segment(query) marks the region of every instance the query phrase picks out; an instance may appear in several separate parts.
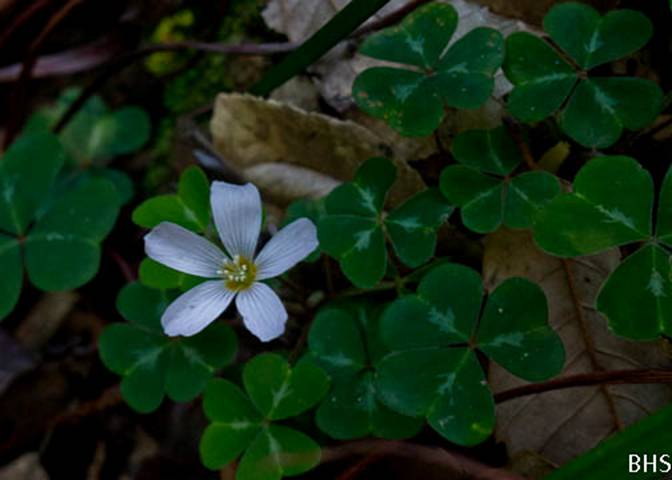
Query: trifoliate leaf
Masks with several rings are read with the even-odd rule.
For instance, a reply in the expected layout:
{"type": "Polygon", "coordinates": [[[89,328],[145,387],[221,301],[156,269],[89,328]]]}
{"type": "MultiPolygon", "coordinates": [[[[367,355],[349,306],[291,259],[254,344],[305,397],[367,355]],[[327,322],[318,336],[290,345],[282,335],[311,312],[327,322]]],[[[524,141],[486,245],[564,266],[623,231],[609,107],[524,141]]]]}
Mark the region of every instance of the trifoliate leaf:
{"type": "Polygon", "coordinates": [[[78,184],[70,190],[55,199],[48,210],[38,219],[28,235],[25,244],[25,261],[30,280],[36,287],[48,291],[66,290],[79,287],[93,278],[98,269],[100,258],[100,243],[113,227],[119,212],[117,190],[109,181],[101,179],[92,179],[78,184]]]}
{"type": "Polygon", "coordinates": [[[461,207],[461,218],[466,227],[478,233],[487,233],[496,230],[502,223],[513,228],[526,228],[531,225],[538,211],[561,191],[558,180],[551,173],[540,171],[529,172],[513,177],[512,173],[522,160],[518,147],[502,126],[491,130],[472,130],[459,134],[453,142],[453,155],[461,165],[449,166],[442,172],[440,182],[441,190],[450,202],[461,207]]]}
{"type": "Polygon", "coordinates": [[[417,9],[403,20],[398,26],[389,28],[370,36],[363,44],[360,50],[362,54],[383,60],[409,65],[411,69],[385,67],[375,67],[364,71],[356,79],[353,86],[353,97],[361,109],[373,116],[384,119],[392,128],[407,136],[423,136],[431,134],[439,125],[444,115],[444,107],[467,108],[476,108],[483,104],[491,94],[494,84],[493,75],[502,63],[504,54],[503,40],[500,33],[490,28],[475,28],[445,50],[456,28],[458,18],[455,9],[449,5],[434,3],[417,9]]]}
{"type": "Polygon", "coordinates": [[[373,158],[364,163],[358,171],[354,181],[340,186],[331,192],[326,200],[326,214],[318,225],[318,234],[321,248],[328,254],[338,259],[344,273],[349,280],[361,288],[370,288],[382,279],[387,267],[387,253],[384,236],[388,235],[400,260],[412,268],[426,262],[434,253],[437,230],[454,209],[433,188],[419,193],[386,215],[382,211],[387,191],[394,182],[396,170],[390,162],[381,158],[373,158]]]}
{"type": "Polygon", "coordinates": [[[330,307],[321,310],[316,317],[311,328],[308,341],[310,351],[315,359],[332,376],[332,389],[317,410],[316,419],[318,426],[331,437],[342,440],[360,438],[371,434],[384,438],[406,438],[416,434],[422,423],[419,419],[400,415],[379,402],[374,381],[374,363],[386,352],[377,347],[378,318],[371,306],[364,304],[350,304],[330,307]]]}
{"type": "Polygon", "coordinates": [[[647,42],[652,32],[651,22],[640,13],[632,10],[613,10],[603,17],[589,5],[567,2],[553,7],[544,19],[544,28],[551,38],[574,62],[582,71],[577,71],[557,52],[542,40],[528,33],[514,33],[507,40],[507,54],[503,68],[508,78],[515,85],[508,102],[509,111],[520,120],[530,122],[539,121],[554,113],[570,97],[560,115],[560,125],[567,134],[583,146],[601,149],[613,145],[620,137],[624,128],[632,130],[641,128],[652,122],[662,106],[662,92],[656,84],[648,80],[631,78],[603,78],[590,76],[588,70],[631,54],[647,42]]]}
{"type": "Polygon", "coordinates": [[[204,404],[206,415],[211,422],[206,429],[200,442],[200,451],[203,462],[208,468],[218,469],[233,461],[244,451],[236,473],[236,480],[278,480],[284,476],[298,475],[314,467],[319,461],[321,452],[319,447],[312,439],[293,429],[271,423],[271,421],[298,415],[318,402],[328,389],[328,378],[322,370],[307,361],[302,361],[292,369],[280,355],[266,353],[253,358],[244,368],[243,377],[247,395],[229,381],[218,379],[212,380],[205,391],[204,404]]]}
{"type": "Polygon", "coordinates": [[[279,420],[295,416],[307,410],[313,406],[325,395],[329,385],[329,381],[324,371],[307,361],[302,362],[291,368],[286,360],[277,354],[267,353],[255,357],[247,363],[243,372],[243,381],[247,392],[259,411],[267,418],[273,420],[279,420]]]}
{"type": "Polygon", "coordinates": [[[178,402],[190,401],[201,393],[215,372],[232,361],[236,353],[237,343],[235,335],[229,326],[219,323],[213,324],[197,335],[192,337],[171,339],[163,335],[160,324],[160,317],[172,298],[167,293],[150,289],[134,282],[126,286],[120,293],[117,304],[118,311],[128,320],[129,324],[114,324],[107,327],[100,338],[99,347],[102,361],[112,371],[122,376],[121,391],[124,398],[131,407],[141,412],[149,412],[158,408],[165,395],[178,402]]]}
{"type": "Polygon", "coordinates": [[[548,325],[548,310],[544,294],[539,287],[524,279],[516,278],[505,281],[489,295],[479,323],[483,291],[480,276],[469,268],[454,264],[443,264],[430,271],[420,283],[417,294],[399,298],[385,310],[380,329],[381,338],[391,351],[377,366],[378,374],[376,383],[380,399],[393,410],[408,415],[426,417],[432,427],[450,441],[463,445],[474,445],[489,437],[494,425],[494,403],[474,350],[478,349],[513,373],[527,380],[545,379],[560,372],[564,363],[564,350],[558,336],[548,325]]]}

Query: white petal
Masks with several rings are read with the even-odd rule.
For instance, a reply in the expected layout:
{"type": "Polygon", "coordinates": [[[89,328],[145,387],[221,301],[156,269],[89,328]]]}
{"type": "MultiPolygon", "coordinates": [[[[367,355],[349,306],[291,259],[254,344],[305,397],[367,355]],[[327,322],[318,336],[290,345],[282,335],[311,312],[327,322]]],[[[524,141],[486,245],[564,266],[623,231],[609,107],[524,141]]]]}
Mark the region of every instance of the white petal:
{"type": "Polygon", "coordinates": [[[255,261],[258,269],[257,278],[261,280],[277,276],[283,273],[305,258],[318,247],[317,231],[315,225],[308,218],[300,218],[280,230],[264,247],[255,261]]]}
{"type": "Polygon", "coordinates": [[[178,271],[205,278],[215,278],[220,276],[217,272],[223,265],[226,255],[216,246],[204,238],[178,225],[163,221],[144,237],[146,254],[154,260],[178,271]]]}
{"type": "Polygon", "coordinates": [[[183,294],[170,304],[164,313],[161,320],[165,333],[170,336],[192,336],[204,329],[226,309],[236,294],[225,288],[223,280],[213,280],[202,283],[183,294]]]}
{"type": "Polygon", "coordinates": [[[263,342],[272,340],[280,336],[284,333],[285,325],[287,318],[287,313],[280,299],[274,291],[268,286],[262,283],[254,283],[249,289],[239,292],[236,298],[236,305],[239,312],[243,316],[243,321],[248,330],[263,342]]]}
{"type": "Polygon", "coordinates": [[[256,187],[249,183],[242,186],[216,181],[211,185],[211,203],[215,224],[221,240],[230,256],[240,255],[252,260],[261,229],[262,211],[260,195],[256,187]]]}

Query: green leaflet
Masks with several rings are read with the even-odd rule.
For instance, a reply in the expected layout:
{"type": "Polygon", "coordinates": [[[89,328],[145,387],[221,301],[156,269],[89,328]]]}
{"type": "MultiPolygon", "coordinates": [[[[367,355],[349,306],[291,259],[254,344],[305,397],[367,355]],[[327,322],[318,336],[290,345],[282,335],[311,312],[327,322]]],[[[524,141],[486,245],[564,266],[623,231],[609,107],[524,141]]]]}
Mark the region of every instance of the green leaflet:
{"type": "MultiPolygon", "coordinates": [[[[572,480],[580,478],[589,478],[597,480],[610,480],[623,477],[625,472],[629,471],[630,455],[639,455],[639,470],[635,471],[637,467],[637,461],[633,459],[633,477],[645,479],[652,478],[661,478],[662,470],[654,472],[650,464],[646,472],[643,466],[643,453],[650,462],[653,457],[669,453],[669,446],[672,442],[672,430],[668,427],[672,421],[672,406],[669,406],[640,421],[602,442],[595,448],[573,460],[546,477],[549,480],[572,480]]],[[[658,461],[659,468],[664,469],[665,465],[658,461]]]]}
{"type": "Polygon", "coordinates": [[[396,176],[396,169],[387,159],[373,158],[365,162],[358,170],[353,181],[337,187],[326,198],[326,214],[318,224],[318,236],[322,250],[337,259],[346,277],[358,287],[369,288],[377,284],[384,276],[387,266],[387,255],[385,240],[387,236],[401,261],[411,267],[416,267],[428,261],[434,253],[437,229],[446,221],[453,209],[436,189],[430,189],[420,192],[386,215],[382,212],[386,195],[396,176]]]}
{"type": "MultiPolygon", "coordinates": [[[[529,33],[519,32],[509,36],[506,41],[506,56],[503,67],[505,74],[515,87],[509,96],[508,109],[518,119],[528,122],[540,121],[557,111],[567,101],[559,116],[560,125],[567,135],[586,147],[603,148],[613,145],[620,137],[624,128],[632,130],[641,128],[652,122],[662,106],[662,92],[656,84],[648,80],[632,78],[601,78],[580,74],[543,40],[529,33]]],[[[588,71],[594,67],[620,59],[640,49],[652,35],[651,22],[640,13],[632,10],[615,10],[602,17],[591,7],[583,4],[568,2],[553,7],[544,19],[544,28],[551,38],[575,63],[583,71],[588,71]]]]}
{"type": "Polygon", "coordinates": [[[496,230],[502,223],[513,228],[528,228],[539,210],[560,192],[559,182],[552,174],[542,171],[527,172],[513,177],[512,173],[522,160],[518,147],[502,126],[491,130],[470,130],[456,136],[453,142],[452,153],[460,165],[446,167],[441,174],[440,184],[441,190],[449,202],[460,207],[462,220],[466,227],[478,233],[487,233],[496,230]]]}
{"type": "Polygon", "coordinates": [[[210,187],[205,173],[198,166],[191,166],[183,171],[178,186],[178,192],[174,194],[159,195],[146,200],[134,210],[132,216],[133,222],[142,227],[152,228],[164,221],[175,223],[198,233],[202,233],[209,228],[211,214],[209,201],[210,187]]]}
{"type": "Polygon", "coordinates": [[[631,157],[599,157],[592,160],[581,169],[575,178],[573,192],[558,196],[541,212],[534,227],[534,239],[540,247],[551,254],[564,257],[587,255],[636,242],[648,242],[624,261],[607,279],[597,298],[597,309],[607,317],[611,329],[617,334],[635,339],[652,339],[664,333],[672,332],[670,321],[672,287],[670,283],[670,210],[672,206],[672,177],[668,171],[660,193],[655,235],[652,226],[654,194],[652,177],[631,157]]]}
{"type": "Polygon", "coordinates": [[[309,409],[323,397],[329,386],[328,378],[322,370],[306,361],[301,362],[292,369],[280,355],[265,353],[253,358],[245,367],[243,374],[246,393],[229,381],[220,379],[212,380],[205,391],[204,410],[210,422],[201,439],[200,450],[202,461],[208,468],[217,469],[231,462],[243,453],[236,474],[237,480],[277,480],[285,476],[297,475],[313,468],[320,461],[320,448],[314,441],[302,433],[290,428],[275,424],[269,421],[293,417],[309,409]]]}
{"type": "Polygon", "coordinates": [[[25,234],[29,224],[33,219],[43,202],[47,200],[50,189],[64,162],[65,154],[57,138],[53,135],[45,133],[23,135],[15,140],[4,154],[0,163],[0,230],[17,235],[25,234]]]}
{"type": "Polygon", "coordinates": [[[347,303],[321,309],[315,318],[308,339],[309,349],[313,357],[332,377],[332,389],[317,410],[316,421],[320,429],[335,439],[344,440],[364,437],[371,434],[383,438],[405,438],[415,435],[423,423],[418,419],[405,416],[394,412],[378,401],[374,377],[374,365],[387,351],[378,340],[378,316],[371,305],[360,303],[347,303]]]}
{"type": "Polygon", "coordinates": [[[474,445],[488,438],[494,425],[494,403],[483,372],[473,349],[478,349],[512,373],[531,382],[546,379],[560,372],[564,363],[564,348],[558,336],[548,325],[548,309],[545,296],[538,286],[522,278],[513,278],[504,282],[489,295],[479,322],[483,291],[480,276],[474,271],[458,264],[444,264],[434,269],[423,278],[416,294],[399,298],[386,309],[380,327],[381,338],[391,352],[378,363],[377,385],[380,400],[395,411],[408,415],[425,417],[434,429],[450,441],[463,445],[474,445]]]}
{"type": "Polygon", "coordinates": [[[356,79],[353,86],[353,97],[360,108],[370,115],[383,119],[394,129],[406,136],[425,136],[430,134],[438,127],[444,116],[444,107],[466,108],[476,108],[482,105],[491,94],[494,84],[493,76],[502,63],[504,55],[504,43],[500,33],[490,28],[475,28],[454,43],[444,52],[457,26],[458,17],[454,8],[449,5],[434,3],[419,8],[410,14],[397,26],[389,28],[370,36],[362,45],[360,52],[370,57],[406,65],[411,68],[376,67],[365,70],[356,79]]]}
{"type": "Polygon", "coordinates": [[[185,338],[171,339],[163,335],[160,323],[160,317],[172,298],[167,293],[145,287],[138,283],[131,283],[121,290],[117,300],[117,309],[129,323],[109,325],[102,333],[99,343],[101,359],[108,369],[122,376],[121,388],[122,396],[131,407],[140,412],[150,412],[159,407],[165,395],[177,402],[184,402],[192,400],[201,393],[216,371],[232,361],[237,351],[237,340],[230,326],[219,323],[215,323],[196,336],[185,338]]]}

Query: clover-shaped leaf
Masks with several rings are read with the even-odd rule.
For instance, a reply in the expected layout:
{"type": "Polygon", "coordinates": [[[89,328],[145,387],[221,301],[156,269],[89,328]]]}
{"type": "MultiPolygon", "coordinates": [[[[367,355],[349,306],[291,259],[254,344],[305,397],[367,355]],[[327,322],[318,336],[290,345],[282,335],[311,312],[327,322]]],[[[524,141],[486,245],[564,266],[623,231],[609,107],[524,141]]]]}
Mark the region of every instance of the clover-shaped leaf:
{"type": "Polygon", "coordinates": [[[476,108],[483,104],[491,94],[494,84],[493,75],[502,64],[504,56],[504,43],[500,33],[490,28],[477,28],[469,32],[446,49],[457,25],[458,15],[451,5],[434,3],[420,8],[409,15],[398,25],[372,35],[363,43],[359,53],[378,59],[407,65],[409,68],[376,67],[365,70],[356,79],[353,86],[353,96],[359,107],[372,116],[384,119],[392,128],[407,136],[423,136],[431,134],[439,125],[444,115],[444,107],[467,108],[476,108]]]}
{"type": "Polygon", "coordinates": [[[219,323],[215,323],[196,336],[184,338],[168,338],[163,335],[159,318],[172,299],[168,293],[147,288],[138,283],[132,283],[123,288],[117,299],[117,309],[129,323],[109,325],[100,336],[99,347],[102,361],[112,371],[122,376],[121,389],[122,396],[131,407],[140,412],[150,412],[159,407],[165,395],[178,402],[184,402],[192,400],[201,393],[215,372],[232,361],[237,351],[237,340],[230,326],[219,323]]]}
{"type": "Polygon", "coordinates": [[[153,197],[145,201],[134,210],[132,218],[137,225],[147,228],[152,228],[164,221],[175,223],[200,234],[209,228],[211,214],[209,201],[210,187],[205,173],[198,166],[191,166],[184,170],[180,178],[177,194],[166,194],[153,197]]]}
{"type": "Polygon", "coordinates": [[[453,207],[448,204],[437,188],[430,188],[417,194],[386,215],[383,210],[386,194],[393,183],[396,175],[396,168],[384,158],[374,158],[365,162],[356,173],[354,181],[340,186],[333,190],[326,199],[326,215],[317,226],[321,249],[338,259],[345,275],[357,286],[364,288],[374,286],[383,276],[387,267],[386,235],[390,240],[399,259],[409,267],[416,267],[426,262],[434,253],[437,230],[453,211],[453,207]]]}
{"type": "Polygon", "coordinates": [[[554,42],[573,60],[579,70],[571,65],[547,43],[534,35],[524,32],[517,32],[508,37],[506,43],[506,57],[503,68],[507,77],[515,86],[508,100],[509,111],[520,120],[530,122],[542,120],[566,104],[559,115],[560,125],[569,136],[584,146],[602,148],[612,145],[619,139],[624,128],[635,130],[649,124],[659,112],[662,102],[662,93],[656,84],[648,80],[633,78],[611,78],[595,77],[586,72],[595,67],[627,56],[642,47],[650,38],[652,31],[651,22],[641,13],[631,10],[615,10],[602,17],[591,7],[584,4],[568,2],[553,7],[544,19],[544,28],[554,42]]]}
{"type": "Polygon", "coordinates": [[[647,242],[642,248],[630,256],[612,273],[603,286],[597,298],[597,309],[607,317],[611,330],[620,335],[637,339],[651,339],[663,334],[672,334],[672,285],[669,274],[671,257],[668,249],[672,247],[672,175],[668,172],[660,192],[655,235],[652,226],[654,191],[652,177],[633,158],[620,156],[616,157],[606,156],[593,159],[581,169],[575,178],[572,192],[558,196],[541,211],[534,227],[534,238],[540,247],[551,254],[563,257],[582,256],[637,242],[647,242]]]}
{"type": "Polygon", "coordinates": [[[118,212],[117,192],[113,185],[105,179],[84,180],[64,189],[53,185],[64,161],[64,153],[57,138],[49,133],[24,134],[10,146],[0,163],[0,257],[3,267],[0,271],[0,283],[3,287],[0,303],[0,318],[6,316],[13,308],[19,297],[23,282],[23,267],[25,263],[30,281],[41,290],[56,291],[77,288],[90,280],[97,273],[100,257],[100,243],[114,225],[118,212]]]}
{"type": "Polygon", "coordinates": [[[526,228],[530,226],[537,211],[560,192],[560,186],[556,177],[548,172],[540,171],[527,172],[513,177],[512,173],[522,160],[518,147],[502,126],[491,130],[470,130],[462,133],[455,137],[452,149],[453,155],[460,165],[449,166],[442,171],[440,184],[442,192],[451,203],[461,207],[461,218],[466,227],[476,232],[485,233],[495,231],[502,223],[513,228],[526,228]]]}
{"type": "Polygon", "coordinates": [[[335,439],[344,440],[359,438],[370,434],[384,438],[405,438],[415,435],[421,427],[421,420],[397,414],[378,401],[374,379],[374,364],[387,352],[378,339],[378,316],[371,305],[356,303],[327,307],[318,313],[311,328],[308,341],[310,352],[315,359],[332,377],[332,389],[318,409],[316,415],[318,427],[335,439]]]}
{"type": "Polygon", "coordinates": [[[318,445],[306,435],[293,429],[270,422],[299,415],[314,406],[325,394],[329,386],[328,378],[322,370],[308,361],[299,362],[293,369],[280,355],[266,353],[253,358],[244,368],[243,377],[246,393],[229,381],[220,379],[212,380],[205,391],[204,408],[206,415],[211,422],[203,434],[200,445],[201,458],[208,468],[217,469],[233,461],[244,451],[236,473],[237,480],[278,480],[284,476],[296,475],[309,470],[319,463],[321,453],[318,445]]]}
{"type": "Polygon", "coordinates": [[[548,310],[545,295],[538,286],[522,278],[512,278],[500,284],[489,296],[479,321],[483,294],[481,279],[475,271],[457,264],[444,264],[434,269],[423,278],[416,294],[399,298],[386,309],[380,326],[381,338],[391,351],[378,365],[377,387],[380,399],[394,410],[406,415],[426,417],[432,427],[450,441],[463,445],[477,444],[490,436],[494,423],[494,402],[474,350],[479,350],[515,375],[530,381],[544,380],[560,372],[564,362],[564,348],[558,336],[547,324],[548,310]]]}

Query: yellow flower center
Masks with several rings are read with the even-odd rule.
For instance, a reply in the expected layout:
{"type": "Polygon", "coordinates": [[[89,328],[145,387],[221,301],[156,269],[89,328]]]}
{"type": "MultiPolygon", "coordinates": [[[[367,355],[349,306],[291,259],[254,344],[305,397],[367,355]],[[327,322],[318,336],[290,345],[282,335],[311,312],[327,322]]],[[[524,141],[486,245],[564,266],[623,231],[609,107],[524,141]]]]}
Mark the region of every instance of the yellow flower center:
{"type": "Polygon", "coordinates": [[[256,278],[257,269],[254,263],[245,257],[236,254],[231,261],[225,261],[222,268],[218,273],[222,276],[226,286],[229,290],[237,292],[248,288],[253,284],[256,278]]]}

